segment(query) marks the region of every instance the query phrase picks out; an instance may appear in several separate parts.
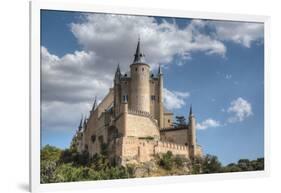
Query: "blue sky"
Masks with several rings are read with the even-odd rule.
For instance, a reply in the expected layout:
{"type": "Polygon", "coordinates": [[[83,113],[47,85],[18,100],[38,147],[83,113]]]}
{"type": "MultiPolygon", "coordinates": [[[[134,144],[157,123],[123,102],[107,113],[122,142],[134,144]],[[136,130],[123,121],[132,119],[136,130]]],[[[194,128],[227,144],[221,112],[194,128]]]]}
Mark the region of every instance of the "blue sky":
{"type": "Polygon", "coordinates": [[[141,36],[142,49],[146,56],[146,62],[150,64],[154,72],[159,64],[163,66],[165,94],[165,107],[177,115],[188,115],[188,109],[191,103],[198,123],[197,140],[206,153],[217,155],[223,164],[234,162],[241,158],[254,159],[258,157],[263,157],[264,133],[264,93],[263,60],[264,62],[263,25],[258,23],[252,23],[184,19],[129,16],[114,16],[107,14],[83,14],[76,12],[41,11],[42,83],[41,91],[42,95],[42,145],[49,144],[64,148],[68,146],[81,118],[81,113],[87,114],[96,95],[100,101],[112,85],[112,80],[117,63],[120,63],[122,72],[126,72],[133,58],[138,36],[141,36]]]}

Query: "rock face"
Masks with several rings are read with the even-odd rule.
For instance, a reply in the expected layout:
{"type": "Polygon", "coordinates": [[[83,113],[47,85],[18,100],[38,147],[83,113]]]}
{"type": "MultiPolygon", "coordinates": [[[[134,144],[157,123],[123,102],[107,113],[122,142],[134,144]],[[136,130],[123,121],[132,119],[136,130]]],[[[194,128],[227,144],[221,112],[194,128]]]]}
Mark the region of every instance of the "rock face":
{"type": "Polygon", "coordinates": [[[158,166],[156,162],[157,161],[151,161],[147,162],[137,165],[134,170],[134,176],[138,178],[139,177],[147,177],[152,175],[150,174],[158,170],[159,167],[158,166]]]}

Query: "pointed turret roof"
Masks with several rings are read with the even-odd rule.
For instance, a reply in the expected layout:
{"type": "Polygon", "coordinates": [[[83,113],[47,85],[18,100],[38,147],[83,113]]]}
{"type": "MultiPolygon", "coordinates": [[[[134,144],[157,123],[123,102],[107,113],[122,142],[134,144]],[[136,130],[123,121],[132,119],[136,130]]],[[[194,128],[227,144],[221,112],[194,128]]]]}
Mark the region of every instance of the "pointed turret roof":
{"type": "Polygon", "coordinates": [[[115,81],[118,82],[121,77],[121,72],[119,63],[118,62],[117,68],[115,74],[115,81]]]}
{"type": "Polygon", "coordinates": [[[189,116],[193,116],[192,109],[192,105],[190,105],[190,109],[189,116]]]}
{"type": "Polygon", "coordinates": [[[163,74],[162,73],[161,65],[159,63],[158,74],[159,75],[163,74]]]}
{"type": "Polygon", "coordinates": [[[133,63],[142,63],[143,61],[144,54],[141,52],[140,47],[140,39],[139,37],[138,42],[135,55],[134,54],[134,59],[133,63]]]}
{"type": "Polygon", "coordinates": [[[83,115],[82,115],[79,126],[78,125],[78,129],[80,132],[83,126],[82,125],[83,119],[83,115]]]}
{"type": "Polygon", "coordinates": [[[94,101],[91,112],[93,113],[96,107],[97,102],[97,98],[96,95],[94,101]]]}

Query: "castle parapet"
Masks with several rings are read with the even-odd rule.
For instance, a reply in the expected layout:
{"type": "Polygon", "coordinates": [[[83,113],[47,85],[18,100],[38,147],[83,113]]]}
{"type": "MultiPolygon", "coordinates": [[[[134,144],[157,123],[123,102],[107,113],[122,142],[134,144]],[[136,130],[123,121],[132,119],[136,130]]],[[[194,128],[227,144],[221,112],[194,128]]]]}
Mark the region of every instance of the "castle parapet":
{"type": "Polygon", "coordinates": [[[128,108],[128,113],[131,114],[135,115],[142,116],[150,118],[153,123],[158,127],[158,123],[157,120],[154,119],[152,115],[148,112],[139,110],[129,109],[128,108]]]}

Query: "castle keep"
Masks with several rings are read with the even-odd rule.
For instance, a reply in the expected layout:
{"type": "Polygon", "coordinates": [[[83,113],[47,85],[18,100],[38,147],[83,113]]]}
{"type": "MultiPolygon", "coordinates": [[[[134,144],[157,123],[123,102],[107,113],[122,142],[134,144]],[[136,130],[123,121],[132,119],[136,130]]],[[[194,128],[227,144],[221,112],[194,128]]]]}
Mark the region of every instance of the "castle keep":
{"type": "Polygon", "coordinates": [[[163,74],[160,65],[157,75],[153,75],[148,64],[144,62],[144,57],[140,47],[140,41],[138,41],[135,55],[128,74],[122,74],[119,64],[115,73],[113,88],[110,88],[108,93],[98,106],[96,99],[93,105],[88,118],[81,119],[79,127],[75,136],[73,139],[79,152],[87,151],[91,155],[102,152],[106,150],[111,161],[120,165],[125,165],[129,163],[137,163],[150,161],[154,155],[164,153],[170,150],[173,154],[183,156],[191,159],[196,156],[202,156],[202,152],[201,148],[196,141],[196,121],[191,108],[188,117],[188,124],[183,126],[177,127],[173,126],[173,113],[166,111],[163,104],[163,74]]]}

